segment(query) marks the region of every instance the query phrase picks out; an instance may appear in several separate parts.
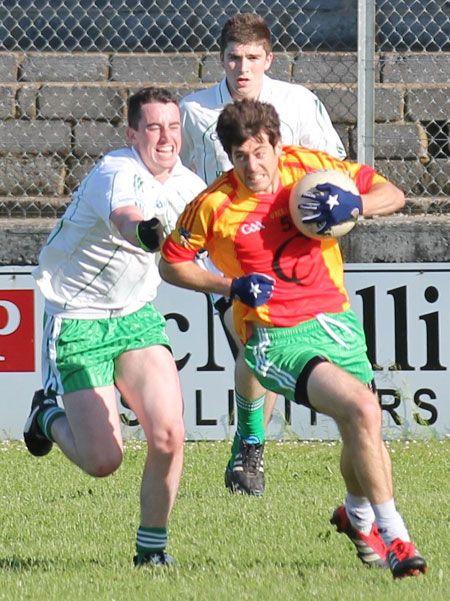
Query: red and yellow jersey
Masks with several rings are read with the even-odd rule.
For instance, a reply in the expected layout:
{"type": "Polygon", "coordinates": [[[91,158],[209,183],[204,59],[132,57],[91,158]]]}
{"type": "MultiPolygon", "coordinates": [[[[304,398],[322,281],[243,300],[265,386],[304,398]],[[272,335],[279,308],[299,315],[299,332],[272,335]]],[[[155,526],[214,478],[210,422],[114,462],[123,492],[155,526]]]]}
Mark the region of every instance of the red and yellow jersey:
{"type": "Polygon", "coordinates": [[[293,184],[308,172],[325,169],[333,169],[345,172],[354,180],[360,193],[367,193],[374,183],[387,181],[369,166],[338,160],[325,153],[296,146],[285,146],[279,161],[280,188],[273,194],[254,194],[238,179],[233,170],[224,174],[188,205],[178,220],[176,228],[162,246],[162,254],[167,261],[173,263],[194,260],[197,252],[206,248],[214,264],[228,277],[234,278],[256,272],[262,273],[275,279],[273,294],[267,304],[254,308],[249,307],[238,301],[233,302],[235,325],[240,338],[245,341],[248,336],[247,322],[258,322],[267,326],[283,327],[296,325],[323,312],[342,312],[350,307],[343,280],[343,264],[339,244],[335,239],[313,240],[302,235],[293,224],[289,211],[289,195],[293,184]]]}

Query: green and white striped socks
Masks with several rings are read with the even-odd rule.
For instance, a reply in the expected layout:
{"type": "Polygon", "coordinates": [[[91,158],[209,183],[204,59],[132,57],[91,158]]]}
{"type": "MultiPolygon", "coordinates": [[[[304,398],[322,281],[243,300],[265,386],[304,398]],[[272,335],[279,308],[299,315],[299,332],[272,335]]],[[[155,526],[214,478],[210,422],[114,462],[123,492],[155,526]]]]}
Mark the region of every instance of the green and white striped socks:
{"type": "Polygon", "coordinates": [[[264,403],[265,397],[264,395],[254,400],[247,400],[235,391],[235,397],[237,409],[237,428],[232,447],[230,466],[232,469],[239,445],[241,439],[249,443],[263,443],[265,439],[264,420],[264,403]]]}
{"type": "Polygon", "coordinates": [[[136,551],[139,557],[144,557],[152,553],[164,551],[167,544],[167,528],[147,527],[140,526],[137,531],[136,547],[136,551]]]}

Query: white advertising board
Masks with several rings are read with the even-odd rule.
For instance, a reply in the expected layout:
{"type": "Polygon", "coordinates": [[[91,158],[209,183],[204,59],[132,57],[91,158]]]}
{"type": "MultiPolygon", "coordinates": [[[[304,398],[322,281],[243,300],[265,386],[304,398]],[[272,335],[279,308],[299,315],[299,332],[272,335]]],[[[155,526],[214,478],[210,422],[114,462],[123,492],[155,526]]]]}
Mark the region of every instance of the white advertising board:
{"type": "MultiPolygon", "coordinates": [[[[363,321],[367,337],[369,357],[375,368],[375,378],[383,408],[384,438],[436,436],[446,436],[450,431],[450,383],[448,376],[450,361],[450,328],[448,302],[450,295],[450,267],[446,264],[431,263],[427,264],[346,264],[346,283],[354,309],[363,321]]],[[[166,317],[183,388],[187,438],[193,440],[230,438],[234,432],[233,358],[218,316],[213,314],[205,295],[172,287],[162,283],[156,305],[166,317]]],[[[40,387],[40,353],[43,301],[31,275],[31,267],[1,267],[0,275],[0,438],[20,439],[34,390],[40,387]]],[[[337,439],[339,434],[331,419],[279,398],[274,416],[268,430],[268,438],[337,439]]],[[[141,437],[140,427],[135,425],[124,426],[124,436],[141,437]]],[[[118,403],[124,418],[132,421],[134,416],[118,403]]]]}

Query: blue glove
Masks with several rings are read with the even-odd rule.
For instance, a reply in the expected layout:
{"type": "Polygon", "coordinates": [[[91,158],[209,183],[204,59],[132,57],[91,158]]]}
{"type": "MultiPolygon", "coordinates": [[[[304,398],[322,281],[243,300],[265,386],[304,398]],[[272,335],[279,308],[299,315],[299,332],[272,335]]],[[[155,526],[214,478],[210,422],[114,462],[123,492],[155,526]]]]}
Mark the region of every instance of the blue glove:
{"type": "Polygon", "coordinates": [[[302,202],[299,206],[302,210],[313,211],[312,215],[304,215],[301,222],[306,223],[324,222],[317,230],[317,233],[322,233],[334,225],[351,219],[355,219],[362,214],[362,202],[361,197],[332,184],[326,183],[317,185],[314,189],[308,191],[303,194],[301,198],[308,198],[312,202],[302,202]]]}
{"type": "Polygon", "coordinates": [[[230,300],[236,298],[248,306],[253,307],[257,307],[266,303],[272,295],[275,280],[263,274],[257,273],[253,273],[248,275],[233,279],[231,286],[230,300]]]}

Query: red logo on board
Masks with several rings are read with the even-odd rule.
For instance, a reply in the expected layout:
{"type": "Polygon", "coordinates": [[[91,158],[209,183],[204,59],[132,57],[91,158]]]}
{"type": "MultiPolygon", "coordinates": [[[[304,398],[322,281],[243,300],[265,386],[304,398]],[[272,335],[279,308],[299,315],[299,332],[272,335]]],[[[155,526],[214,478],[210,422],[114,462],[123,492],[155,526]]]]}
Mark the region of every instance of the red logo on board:
{"type": "Polygon", "coordinates": [[[33,372],[35,368],[35,359],[34,294],[34,290],[0,290],[0,372],[33,372]]]}

